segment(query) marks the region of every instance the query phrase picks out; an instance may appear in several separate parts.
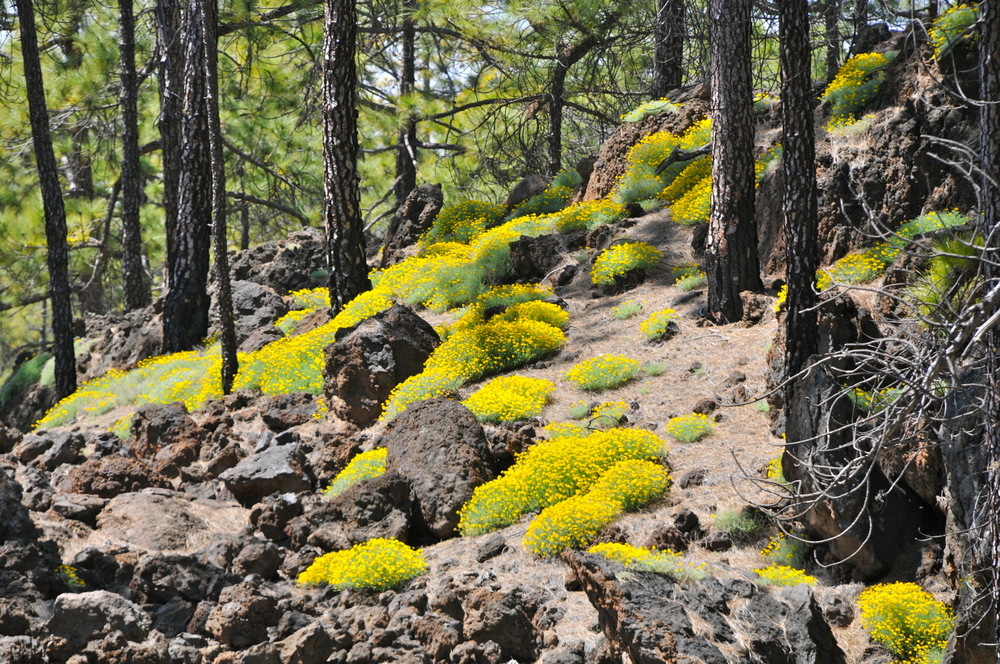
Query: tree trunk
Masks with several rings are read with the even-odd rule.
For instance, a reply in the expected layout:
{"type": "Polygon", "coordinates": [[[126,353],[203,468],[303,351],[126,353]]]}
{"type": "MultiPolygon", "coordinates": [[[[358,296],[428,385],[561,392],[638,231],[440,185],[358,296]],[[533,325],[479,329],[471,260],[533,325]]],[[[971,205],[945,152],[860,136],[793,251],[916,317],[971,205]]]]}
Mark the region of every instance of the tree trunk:
{"type": "Polygon", "coordinates": [[[205,53],[206,100],[211,176],[212,206],[211,211],[217,297],[221,335],[221,381],[223,394],[230,395],[238,369],[237,347],[228,256],[226,204],[226,187],[219,108],[219,94],[217,56],[217,35],[218,21],[216,0],[191,0],[191,6],[202,19],[196,23],[200,26],[200,34],[205,53]]]}
{"type": "MultiPolygon", "coordinates": [[[[986,288],[988,292],[1000,286],[1000,185],[1000,0],[985,0],[980,5],[980,82],[982,101],[980,127],[980,145],[983,173],[981,188],[986,288]]],[[[992,639],[992,651],[996,654],[1000,636],[1000,620],[997,615],[1000,604],[1000,332],[995,325],[986,335],[987,348],[985,405],[983,409],[984,421],[984,444],[987,450],[986,505],[985,533],[988,552],[982,561],[984,569],[989,570],[989,601],[985,612],[987,633],[992,639]]]]}
{"type": "Polygon", "coordinates": [[[787,292],[785,322],[786,338],[785,360],[787,377],[793,376],[806,367],[808,360],[818,349],[817,315],[814,308],[817,300],[814,285],[818,263],[816,255],[817,233],[817,196],[813,112],[813,97],[811,87],[811,57],[807,0],[785,0],[778,5],[780,28],[780,55],[782,78],[782,164],[784,181],[783,210],[787,263],[787,292]]]}
{"type": "Polygon", "coordinates": [[[52,144],[38,46],[32,0],[15,0],[19,19],[24,73],[32,135],[44,210],[47,251],[47,266],[49,274],[49,297],[52,303],[53,352],[55,363],[56,394],[60,399],[76,391],[76,368],[73,340],[73,326],[68,264],[67,228],[61,188],[52,144]]]}
{"type": "Polygon", "coordinates": [[[167,292],[164,299],[162,352],[169,353],[190,350],[203,340],[208,330],[209,298],[207,294],[211,219],[211,163],[209,151],[206,68],[206,46],[202,41],[197,21],[190,4],[183,18],[179,37],[183,46],[183,72],[180,122],[179,161],[176,196],[176,220],[167,220],[167,254],[166,277],[167,292]]]}
{"type": "MultiPolygon", "coordinates": [[[[558,48],[555,65],[549,82],[548,103],[549,119],[547,137],[547,169],[549,177],[554,177],[562,167],[562,129],[566,78],[571,67],[577,63],[599,43],[596,35],[591,34],[572,45],[558,48]]],[[[617,12],[612,12],[606,20],[606,24],[617,19],[617,12]]]]}
{"type": "Polygon", "coordinates": [[[708,287],[708,317],[716,323],[734,322],[742,318],[743,310],[740,291],[762,289],[754,214],[755,180],[753,163],[754,133],[752,110],[750,30],[751,0],[709,0],[711,58],[711,115],[713,122],[712,160],[712,204],[706,248],[708,287]]]}
{"type": "Polygon", "coordinates": [[[150,289],[142,264],[142,245],[140,219],[139,215],[141,199],[142,179],[140,167],[138,121],[137,113],[138,85],[135,63],[133,0],[119,0],[119,31],[122,132],[122,167],[120,176],[122,199],[122,267],[124,298],[124,310],[129,311],[147,306],[150,301],[150,289]]]}
{"type": "Polygon", "coordinates": [[[356,99],[356,0],[326,0],[322,71],[323,107],[324,211],[329,269],[329,288],[332,309],[337,313],[353,298],[370,288],[365,257],[365,243],[360,208],[359,174],[357,168],[358,145],[356,99]]]}
{"type": "MultiPolygon", "coordinates": [[[[399,111],[402,115],[401,123],[398,132],[396,156],[396,180],[394,184],[395,209],[401,208],[410,192],[416,187],[417,173],[417,149],[416,116],[407,108],[399,111]]],[[[403,7],[405,14],[402,23],[402,58],[399,85],[400,97],[407,106],[412,102],[409,98],[413,93],[415,85],[415,30],[413,15],[417,8],[417,0],[405,0],[403,7]]]]}
{"type": "Polygon", "coordinates": [[[659,0],[654,32],[655,43],[653,81],[651,95],[653,99],[663,98],[670,91],[678,88],[682,85],[685,5],[683,0],[659,0]]]}
{"type": "Polygon", "coordinates": [[[841,18],[841,0],[827,0],[823,6],[825,38],[826,44],[825,75],[828,82],[832,81],[839,70],[841,50],[841,38],[839,26],[841,18]]]}

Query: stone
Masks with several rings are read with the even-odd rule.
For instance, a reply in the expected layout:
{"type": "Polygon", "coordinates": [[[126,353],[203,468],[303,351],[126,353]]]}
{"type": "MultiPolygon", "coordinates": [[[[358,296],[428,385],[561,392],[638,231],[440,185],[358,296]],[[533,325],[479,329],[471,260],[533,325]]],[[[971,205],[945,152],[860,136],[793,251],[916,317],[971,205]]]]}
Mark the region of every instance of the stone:
{"type": "Polygon", "coordinates": [[[206,628],[211,635],[227,647],[241,649],[266,641],[268,627],[277,623],[280,616],[276,599],[255,585],[248,583],[241,583],[224,589],[220,595],[218,604],[211,612],[206,623],[206,628]]]}
{"type": "Polygon", "coordinates": [[[309,270],[310,266],[326,266],[326,238],[322,227],[307,227],[289,234],[286,240],[267,242],[237,253],[230,264],[233,281],[250,281],[270,288],[282,297],[293,291],[326,286],[327,275],[325,270],[309,270]]]}
{"type": "Polygon", "coordinates": [[[419,237],[429,230],[443,206],[443,194],[440,184],[423,184],[409,192],[401,207],[397,209],[383,237],[382,254],[379,265],[383,269],[397,263],[406,256],[406,250],[416,244],[419,237]]]}
{"type": "Polygon", "coordinates": [[[770,591],[744,579],[707,577],[697,582],[679,583],[666,575],[634,570],[625,571],[623,565],[592,554],[570,552],[564,557],[580,578],[587,596],[598,611],[600,624],[615,660],[626,657],[635,664],[656,664],[679,661],[698,661],[707,664],[726,664],[732,661],[755,661],[794,664],[842,664],[846,661],[808,586],[804,585],[770,591]]]}
{"type": "Polygon", "coordinates": [[[334,641],[320,623],[312,622],[276,644],[281,664],[324,664],[334,649],[334,641]]]}
{"type": "Polygon", "coordinates": [[[584,246],[584,234],[577,233],[568,235],[558,234],[533,237],[524,236],[510,243],[510,260],[514,277],[518,282],[539,282],[567,261],[566,255],[584,246]]]}
{"type": "Polygon", "coordinates": [[[249,353],[254,352],[275,341],[284,337],[285,333],[280,329],[273,325],[265,325],[252,331],[238,346],[238,352],[243,353],[249,353]]]}
{"type": "Polygon", "coordinates": [[[506,542],[504,537],[498,533],[491,533],[484,538],[483,541],[478,544],[476,552],[476,561],[482,563],[499,555],[506,547],[506,542]]]}
{"type": "Polygon", "coordinates": [[[149,404],[141,406],[137,411],[131,425],[130,450],[137,458],[150,464],[155,471],[166,477],[176,477],[180,471],[198,459],[202,439],[207,433],[192,420],[183,403],[176,402],[169,404],[149,404]]]}
{"type": "Polygon", "coordinates": [[[265,396],[258,400],[256,406],[259,410],[263,420],[270,430],[276,433],[280,433],[297,426],[313,421],[318,409],[315,397],[306,393],[291,393],[287,394],[265,396]]]}
{"type": "Polygon", "coordinates": [[[240,549],[233,561],[232,566],[233,572],[242,576],[253,574],[267,580],[273,579],[283,560],[283,555],[281,550],[271,542],[264,542],[257,540],[252,540],[240,549]]]}
{"type": "Polygon", "coordinates": [[[265,537],[270,540],[278,542],[288,539],[289,534],[286,529],[290,521],[303,513],[303,507],[296,494],[292,493],[272,494],[253,506],[250,513],[250,524],[265,537]]]}
{"type": "Polygon", "coordinates": [[[140,642],[145,639],[151,626],[151,619],[138,605],[117,594],[104,590],[97,590],[83,593],[68,593],[60,595],[55,599],[52,616],[48,623],[48,631],[55,636],[66,639],[71,645],[76,644],[80,645],[118,631],[129,641],[140,642]]]}
{"type": "Polygon", "coordinates": [[[270,494],[306,491],[312,490],[313,480],[309,472],[304,453],[298,444],[271,446],[244,459],[235,466],[222,473],[219,477],[242,505],[251,506],[270,494]]]}
{"type": "Polygon", "coordinates": [[[93,527],[96,523],[97,516],[107,504],[109,500],[95,496],[86,494],[59,493],[51,504],[51,509],[65,518],[79,521],[93,527]]]}
{"type": "MultiPolygon", "coordinates": [[[[243,344],[258,329],[271,325],[288,311],[288,306],[282,297],[272,288],[253,281],[241,280],[233,280],[231,284],[234,321],[237,345],[243,344]]],[[[211,315],[213,320],[218,320],[218,302],[213,298],[211,315]]],[[[212,330],[218,331],[217,323],[212,330]]]]}
{"type": "Polygon", "coordinates": [[[325,551],[344,549],[376,537],[392,538],[407,542],[410,538],[413,501],[409,482],[395,471],[389,470],[381,476],[355,484],[338,496],[322,502],[315,509],[292,521],[287,527],[291,533],[293,546],[300,547],[307,542],[325,551]]]}
{"type": "Polygon", "coordinates": [[[398,304],[350,329],[338,332],[336,341],[325,349],[324,394],[331,412],[340,418],[364,427],[377,420],[392,389],[408,378],[421,372],[428,357],[441,341],[433,328],[408,307],[398,304]]]}
{"type": "Polygon", "coordinates": [[[138,460],[119,456],[110,456],[89,459],[69,471],[69,492],[91,494],[104,498],[112,498],[119,495],[137,491],[147,487],[170,488],[169,480],[156,472],[146,463],[138,460]]]}
{"type": "Polygon", "coordinates": [[[220,568],[187,554],[165,554],[156,552],[143,556],[135,567],[134,574],[129,585],[144,602],[165,605],[170,602],[179,600],[186,603],[182,606],[178,605],[172,610],[184,610],[193,615],[195,605],[205,600],[216,601],[224,585],[233,583],[235,579],[220,568]]]}
{"type": "Polygon", "coordinates": [[[516,183],[509,193],[504,203],[505,208],[509,212],[519,205],[544,192],[549,183],[549,179],[543,175],[539,174],[531,174],[524,177],[516,183]]]}
{"type": "Polygon", "coordinates": [[[540,641],[540,633],[532,622],[540,603],[539,598],[524,588],[516,587],[507,592],[501,592],[486,588],[480,588],[473,591],[467,601],[467,608],[462,628],[466,639],[482,644],[491,640],[496,645],[503,662],[513,659],[520,661],[534,661],[538,656],[540,641]]]}
{"type": "Polygon", "coordinates": [[[40,642],[29,636],[18,635],[0,637],[0,660],[6,664],[49,664],[49,660],[44,647],[40,642]]]}
{"type": "Polygon", "coordinates": [[[449,399],[437,398],[414,404],[401,413],[386,429],[382,443],[387,449],[387,468],[396,471],[409,482],[414,496],[415,524],[419,531],[443,539],[454,535],[458,524],[458,510],[470,499],[474,488],[496,477],[495,460],[486,441],[482,426],[465,406],[449,399]]]}

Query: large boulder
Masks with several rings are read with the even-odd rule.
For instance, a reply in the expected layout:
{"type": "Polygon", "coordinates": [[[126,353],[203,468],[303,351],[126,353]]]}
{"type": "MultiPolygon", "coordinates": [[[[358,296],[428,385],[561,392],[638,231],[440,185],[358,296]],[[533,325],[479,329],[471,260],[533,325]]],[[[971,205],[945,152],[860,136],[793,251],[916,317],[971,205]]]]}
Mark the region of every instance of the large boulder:
{"type": "Polygon", "coordinates": [[[170,488],[170,482],[162,475],[153,471],[150,465],[140,460],[118,456],[109,456],[97,458],[91,458],[70,470],[68,477],[68,491],[74,493],[92,494],[104,498],[108,498],[150,487],[163,488],[170,488]]]}
{"type": "Polygon", "coordinates": [[[235,466],[222,473],[219,477],[243,506],[251,506],[267,496],[276,493],[293,493],[312,490],[313,480],[304,452],[297,442],[281,443],[280,437],[273,439],[273,443],[242,460],[235,466]]]}
{"type": "Polygon", "coordinates": [[[338,334],[335,342],[326,348],[324,376],[324,392],[329,409],[338,417],[362,426],[372,423],[381,415],[382,407],[392,389],[407,378],[421,372],[425,362],[440,340],[433,328],[406,306],[394,305],[390,309],[338,334]]]}
{"type": "Polygon", "coordinates": [[[459,520],[458,511],[469,499],[476,487],[494,478],[497,473],[496,462],[488,444],[481,425],[466,407],[449,399],[439,398],[421,402],[409,407],[388,426],[381,442],[388,449],[387,468],[401,474],[410,484],[414,495],[415,523],[418,530],[441,539],[453,536],[459,520]]]}
{"type": "Polygon", "coordinates": [[[679,583],[668,575],[625,569],[622,565],[597,555],[573,552],[565,556],[591,602],[598,610],[600,625],[617,660],[625,655],[635,664],[693,661],[715,664],[758,661],[776,664],[843,664],[846,660],[807,585],[769,590],[742,578],[719,579],[709,576],[697,582],[679,583]]]}
{"type": "MultiPolygon", "coordinates": [[[[280,295],[272,288],[252,281],[236,280],[231,283],[233,310],[237,345],[243,344],[256,331],[270,326],[288,311],[288,306],[280,295]]],[[[213,299],[212,315],[214,320],[218,320],[218,301],[213,299]]],[[[217,325],[212,331],[218,331],[217,325]]]]}
{"type": "Polygon", "coordinates": [[[169,404],[149,404],[141,406],[136,412],[131,425],[131,451],[137,458],[150,464],[156,471],[168,476],[176,476],[179,468],[183,468],[198,459],[201,439],[207,433],[197,425],[189,415],[183,403],[176,402],[169,404]]]}
{"type": "Polygon", "coordinates": [[[114,632],[119,632],[130,641],[139,642],[145,639],[149,632],[151,621],[148,615],[136,604],[119,595],[103,590],[98,590],[82,593],[65,593],[56,598],[52,615],[47,627],[50,633],[67,641],[71,646],[80,646],[114,632]]]}
{"type": "Polygon", "coordinates": [[[307,227],[289,234],[287,240],[265,243],[237,253],[230,264],[232,279],[236,281],[249,281],[271,288],[281,296],[297,290],[322,287],[327,281],[326,260],[326,243],[323,228],[307,227]]]}
{"type": "Polygon", "coordinates": [[[440,184],[426,184],[417,187],[410,192],[402,205],[395,213],[384,236],[380,268],[386,268],[405,258],[407,248],[412,247],[423,233],[429,230],[443,206],[443,194],[440,184]]]}

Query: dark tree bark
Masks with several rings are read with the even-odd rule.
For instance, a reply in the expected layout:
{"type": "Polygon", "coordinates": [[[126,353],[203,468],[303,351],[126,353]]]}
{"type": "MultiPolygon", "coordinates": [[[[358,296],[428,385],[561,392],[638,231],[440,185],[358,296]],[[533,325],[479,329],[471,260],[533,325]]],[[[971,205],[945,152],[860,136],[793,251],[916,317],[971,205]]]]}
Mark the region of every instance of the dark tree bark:
{"type": "Polygon", "coordinates": [[[156,0],[157,51],[159,55],[158,80],[160,104],[158,127],[161,136],[162,156],[163,200],[167,246],[169,255],[172,242],[171,227],[177,223],[177,200],[181,159],[180,150],[184,60],[184,51],[181,44],[182,18],[181,0],[156,0]]]}
{"type": "Polygon", "coordinates": [[[571,67],[577,63],[600,42],[595,35],[589,35],[574,44],[559,49],[556,55],[556,63],[550,79],[548,95],[548,119],[547,146],[548,150],[547,161],[547,169],[549,177],[554,177],[562,167],[562,129],[566,78],[571,67]]]}
{"type": "Polygon", "coordinates": [[[49,298],[52,304],[53,350],[57,396],[62,399],[77,390],[70,283],[69,279],[66,216],[51,137],[37,38],[35,19],[31,0],[15,0],[19,21],[24,73],[32,135],[43,203],[47,249],[47,265],[49,276],[49,298]]]}
{"type": "MultiPolygon", "coordinates": [[[[980,5],[980,84],[983,103],[980,113],[980,145],[983,173],[981,186],[986,288],[988,292],[1000,287],[1000,0],[984,0],[980,5]]],[[[992,650],[996,654],[1000,640],[1000,620],[997,615],[1000,604],[1000,330],[995,326],[986,334],[987,352],[986,372],[987,380],[984,410],[984,444],[987,448],[986,507],[986,539],[988,550],[983,566],[991,572],[987,620],[992,620],[992,650]]]]}
{"type": "Polygon", "coordinates": [[[358,143],[357,130],[356,91],[357,79],[355,59],[357,22],[356,17],[356,0],[326,0],[324,40],[322,57],[324,190],[324,217],[327,239],[331,307],[337,313],[353,298],[370,288],[365,257],[365,244],[360,207],[359,174],[357,168],[358,143]]]}
{"type": "MultiPolygon", "coordinates": [[[[398,132],[396,156],[396,179],[394,185],[394,197],[396,210],[402,207],[409,193],[416,187],[417,173],[417,125],[415,115],[408,110],[404,112],[398,132]]],[[[417,0],[404,0],[403,7],[405,14],[402,23],[402,45],[400,77],[399,81],[400,95],[404,99],[413,93],[415,85],[415,30],[413,15],[417,8],[417,0]]]]}
{"type": "MultiPolygon", "coordinates": [[[[782,79],[782,164],[784,181],[783,208],[787,263],[787,293],[785,323],[786,337],[785,363],[787,376],[791,377],[805,368],[810,357],[818,351],[817,315],[815,309],[817,297],[813,286],[818,265],[816,253],[817,235],[817,194],[811,73],[811,52],[809,40],[809,21],[807,0],[784,0],[779,3],[780,56],[782,79]]],[[[790,383],[785,403],[790,403],[790,393],[794,384],[790,383]]]]}
{"type": "Polygon", "coordinates": [[[212,229],[218,309],[221,333],[221,381],[223,394],[230,394],[238,369],[237,346],[228,258],[226,203],[226,186],[220,118],[217,55],[217,33],[218,21],[216,0],[191,0],[190,4],[193,21],[200,16],[197,22],[205,52],[205,65],[206,99],[211,176],[212,203],[211,207],[212,229]]]}
{"type": "Polygon", "coordinates": [[[754,131],[752,111],[750,24],[751,0],[709,0],[711,59],[711,115],[713,122],[712,159],[712,204],[706,248],[708,286],[708,317],[716,323],[734,322],[742,318],[743,310],[740,291],[762,290],[754,215],[755,181],[753,165],[754,131]]]}
{"type": "Polygon", "coordinates": [[[654,39],[655,45],[653,78],[651,97],[657,99],[665,96],[670,91],[678,88],[682,85],[685,6],[684,0],[658,0],[658,7],[654,30],[654,39]]]}
{"type": "Polygon", "coordinates": [[[190,6],[182,16],[182,28],[177,36],[183,45],[183,72],[180,110],[179,155],[176,196],[176,219],[167,219],[167,257],[166,272],[167,292],[164,299],[162,352],[169,353],[190,350],[203,340],[208,330],[209,297],[207,293],[211,218],[211,163],[209,149],[206,67],[207,49],[190,6]]]}
{"type": "Polygon", "coordinates": [[[140,210],[142,182],[139,155],[139,140],[137,111],[138,83],[135,65],[134,20],[132,0],[119,0],[119,31],[122,132],[122,168],[120,177],[122,202],[122,266],[124,293],[124,310],[129,311],[147,306],[151,300],[150,288],[142,263],[143,249],[139,214],[140,210]]]}
{"type": "Polygon", "coordinates": [[[824,24],[826,46],[825,75],[828,82],[833,80],[839,70],[840,65],[841,45],[840,25],[842,5],[841,0],[826,0],[823,6],[824,24]]]}

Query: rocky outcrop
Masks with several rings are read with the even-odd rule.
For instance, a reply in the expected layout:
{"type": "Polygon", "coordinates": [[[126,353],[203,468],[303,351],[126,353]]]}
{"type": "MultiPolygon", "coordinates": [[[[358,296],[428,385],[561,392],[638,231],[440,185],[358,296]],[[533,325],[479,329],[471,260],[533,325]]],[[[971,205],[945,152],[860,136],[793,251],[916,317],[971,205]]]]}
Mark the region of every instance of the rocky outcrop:
{"type": "Polygon", "coordinates": [[[249,281],[268,287],[281,296],[297,290],[323,287],[326,282],[326,249],[324,231],[320,228],[308,227],[289,234],[286,240],[265,243],[237,253],[230,262],[231,276],[234,281],[249,281]]]}
{"type": "Polygon", "coordinates": [[[696,661],[712,664],[727,664],[732,661],[756,661],[786,664],[844,664],[845,658],[808,587],[804,585],[768,590],[742,578],[717,578],[709,576],[697,581],[681,583],[666,575],[625,569],[619,564],[595,555],[572,553],[565,557],[597,610],[614,659],[626,657],[635,664],[659,664],[675,662],[696,661]]]}
{"type": "MultiPolygon", "coordinates": [[[[272,328],[274,322],[288,312],[288,306],[282,297],[271,288],[253,281],[235,280],[231,283],[234,323],[237,345],[242,345],[259,330],[272,328]]],[[[218,302],[213,297],[211,315],[213,322],[218,320],[218,302]]],[[[209,333],[211,335],[219,332],[217,321],[209,333]]]]}
{"type": "Polygon", "coordinates": [[[351,328],[338,333],[336,342],[327,347],[325,354],[324,392],[329,409],[340,418],[362,426],[370,425],[381,415],[382,407],[394,387],[411,376],[420,373],[426,360],[439,342],[438,335],[430,325],[404,305],[395,305],[388,310],[351,328]]]}
{"type": "Polygon", "coordinates": [[[440,184],[425,184],[417,187],[408,194],[403,204],[395,213],[383,237],[383,247],[379,266],[384,269],[398,262],[407,255],[407,250],[416,245],[418,239],[430,228],[443,206],[443,194],[440,184]]]}

